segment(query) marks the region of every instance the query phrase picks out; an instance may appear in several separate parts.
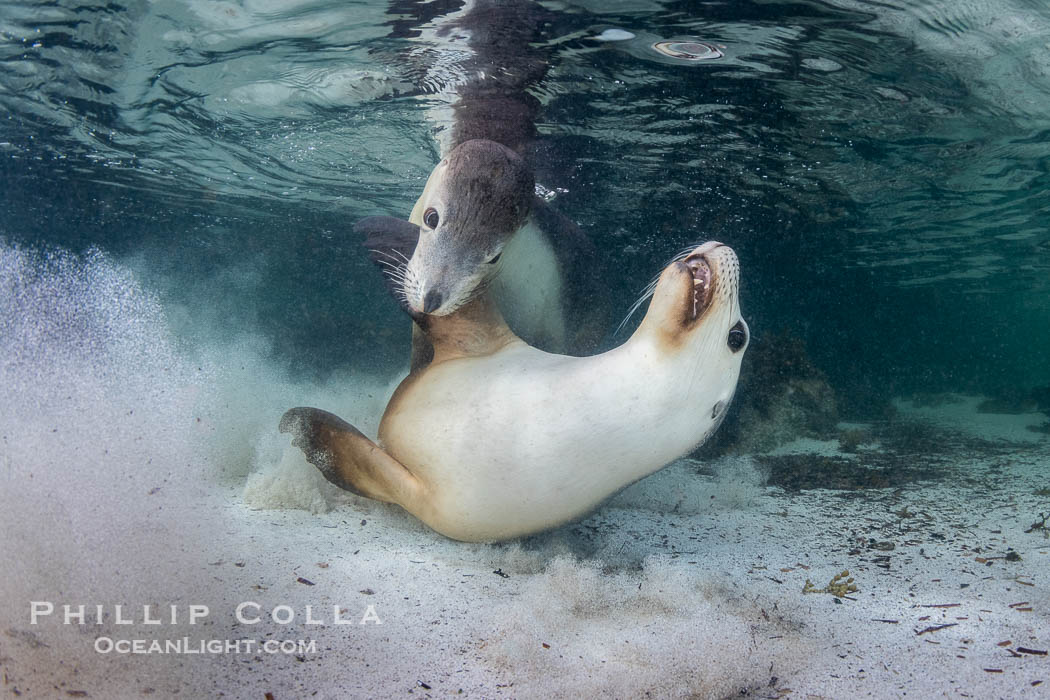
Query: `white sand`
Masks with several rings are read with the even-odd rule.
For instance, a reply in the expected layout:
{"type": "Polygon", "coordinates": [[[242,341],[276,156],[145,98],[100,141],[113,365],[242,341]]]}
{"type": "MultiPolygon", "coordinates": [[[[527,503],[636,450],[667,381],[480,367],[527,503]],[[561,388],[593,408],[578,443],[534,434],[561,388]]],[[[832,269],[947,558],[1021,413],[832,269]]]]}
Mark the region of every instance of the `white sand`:
{"type": "Polygon", "coordinates": [[[957,395],[944,396],[944,402],[934,406],[921,406],[912,401],[895,401],[897,410],[911,417],[927,421],[935,425],[950,428],[987,441],[1004,441],[1018,443],[1038,443],[1046,441],[1045,434],[1030,429],[1047,422],[1047,416],[1041,413],[1000,414],[979,412],[978,407],[984,401],[984,397],[957,395]]]}
{"type": "Polygon", "coordinates": [[[1050,539],[1028,529],[1040,512],[1050,513],[1050,498],[1032,492],[1050,486],[1050,445],[1044,435],[998,452],[953,452],[943,478],[894,490],[785,492],[763,485],[750,457],[721,460],[702,473],[685,460],[623,493],[588,519],[526,542],[499,546],[458,544],[435,534],[398,510],[343,494],[320,479],[274,428],[283,409],[300,403],[320,404],[373,431],[391,378],[348,377],[336,387],[291,384],[248,346],[184,349],[170,335],[163,310],[125,269],[102,258],[53,261],[48,269],[8,246],[0,249],[0,519],[5,576],[0,579],[0,687],[22,697],[230,697],[321,698],[464,695],[470,697],[739,697],[746,688],[749,697],[1045,697],[1050,687],[1050,658],[1018,650],[1050,650],[1050,539]],[[94,651],[98,638],[179,640],[312,640],[316,647],[301,654],[104,654],[94,651]],[[847,568],[860,589],[845,599],[801,592],[807,578],[819,587],[847,568]],[[62,625],[61,605],[105,606],[103,624],[62,625]],[[234,622],[234,609],[255,600],[265,621],[251,626],[234,622]],[[164,618],[178,605],[178,624],[143,625],[142,605],[164,618]],[[31,601],[53,602],[57,613],[30,625],[31,601]],[[283,626],[265,619],[277,606],[290,606],[296,620],[283,626]],[[195,625],[187,624],[188,605],[208,605],[210,614],[195,625]],[[383,624],[333,625],[332,605],[355,624],[365,617],[383,624]],[[114,624],[117,603],[133,624],[114,624]],[[326,625],[306,624],[307,606],[326,625]]]}

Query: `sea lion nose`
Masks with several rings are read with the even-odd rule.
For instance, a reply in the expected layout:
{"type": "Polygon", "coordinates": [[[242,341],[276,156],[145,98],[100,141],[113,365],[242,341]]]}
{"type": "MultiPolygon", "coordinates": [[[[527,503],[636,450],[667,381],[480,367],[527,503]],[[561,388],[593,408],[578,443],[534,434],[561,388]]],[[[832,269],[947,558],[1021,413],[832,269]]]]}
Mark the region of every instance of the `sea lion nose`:
{"type": "Polygon", "coordinates": [[[443,296],[437,289],[432,289],[425,294],[423,301],[423,313],[430,313],[439,308],[443,301],[443,296]]]}

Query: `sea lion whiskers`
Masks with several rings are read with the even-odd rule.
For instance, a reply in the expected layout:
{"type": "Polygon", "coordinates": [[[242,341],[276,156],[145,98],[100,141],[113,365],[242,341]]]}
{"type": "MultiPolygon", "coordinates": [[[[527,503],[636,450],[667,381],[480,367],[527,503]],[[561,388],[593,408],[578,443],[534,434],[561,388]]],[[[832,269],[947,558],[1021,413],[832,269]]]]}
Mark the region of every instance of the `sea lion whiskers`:
{"type": "Polygon", "coordinates": [[[396,271],[403,275],[407,263],[399,260],[389,253],[378,249],[373,249],[369,251],[377,256],[383,256],[377,258],[374,262],[387,268],[385,272],[390,271],[396,271]],[[382,257],[390,258],[388,260],[383,260],[382,257]]]}
{"type": "MultiPolygon", "coordinates": [[[[660,279],[662,272],[656,274],[643,289],[638,299],[633,302],[624,318],[615,330],[614,335],[618,335],[641,306],[651,298],[655,290],[660,279]]],[[[664,267],[675,262],[684,261],[700,244],[693,244],[684,248],[675,254],[665,263],[664,267]]],[[[696,314],[696,309],[694,305],[694,317],[696,314]]]]}
{"type": "Polygon", "coordinates": [[[409,263],[410,258],[404,253],[400,250],[396,249],[392,249],[387,253],[388,257],[392,257],[396,256],[405,264],[409,263]]]}
{"type": "Polygon", "coordinates": [[[395,250],[391,252],[379,249],[369,249],[375,257],[375,262],[383,267],[383,273],[391,280],[391,287],[399,301],[407,308],[408,298],[405,289],[406,278],[408,269],[407,260],[402,252],[395,250]],[[395,255],[402,257],[404,261],[398,259],[395,255]],[[381,258],[390,258],[387,261],[381,258]]]}
{"type": "Polygon", "coordinates": [[[369,252],[378,257],[376,258],[375,262],[388,267],[395,267],[399,268],[407,265],[408,259],[404,254],[397,250],[369,249],[369,252]],[[382,260],[386,258],[389,260],[382,260]]]}
{"type": "Polygon", "coordinates": [[[405,305],[405,308],[411,308],[411,299],[422,297],[422,292],[423,282],[420,278],[418,271],[406,262],[401,282],[402,283],[398,290],[400,296],[405,305]]]}
{"type": "Polygon", "coordinates": [[[629,308],[627,313],[615,330],[615,334],[619,334],[623,329],[634,314],[641,306],[651,298],[659,281],[660,275],[658,274],[644,287],[639,297],[629,308]]]}

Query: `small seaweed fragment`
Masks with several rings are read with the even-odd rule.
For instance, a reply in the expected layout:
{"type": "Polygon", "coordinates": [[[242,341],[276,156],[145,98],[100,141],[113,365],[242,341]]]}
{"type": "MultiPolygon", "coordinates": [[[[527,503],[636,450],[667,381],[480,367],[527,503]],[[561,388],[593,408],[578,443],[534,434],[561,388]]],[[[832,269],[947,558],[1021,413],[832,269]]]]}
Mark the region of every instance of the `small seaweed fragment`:
{"type": "Polygon", "coordinates": [[[808,578],[806,581],[802,593],[826,593],[834,596],[838,598],[844,598],[850,593],[858,592],[858,588],[854,582],[854,578],[851,577],[847,569],[832,578],[828,585],[823,588],[816,588],[808,578]]]}
{"type": "Polygon", "coordinates": [[[1030,533],[1040,529],[1046,538],[1050,538],[1050,528],[1047,527],[1048,514],[1040,513],[1040,520],[1033,523],[1024,533],[1030,533]]]}

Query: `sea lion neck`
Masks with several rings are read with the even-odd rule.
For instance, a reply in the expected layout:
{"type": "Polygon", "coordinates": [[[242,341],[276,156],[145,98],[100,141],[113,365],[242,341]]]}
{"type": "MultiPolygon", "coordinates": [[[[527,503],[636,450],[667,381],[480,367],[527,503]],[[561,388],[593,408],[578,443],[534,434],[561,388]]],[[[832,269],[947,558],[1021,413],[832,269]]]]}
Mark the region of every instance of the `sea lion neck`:
{"type": "Polygon", "coordinates": [[[426,333],[434,348],[433,364],[461,357],[475,357],[493,354],[512,342],[522,342],[509,328],[494,301],[488,293],[484,293],[452,313],[444,316],[423,315],[416,321],[426,333]]]}

